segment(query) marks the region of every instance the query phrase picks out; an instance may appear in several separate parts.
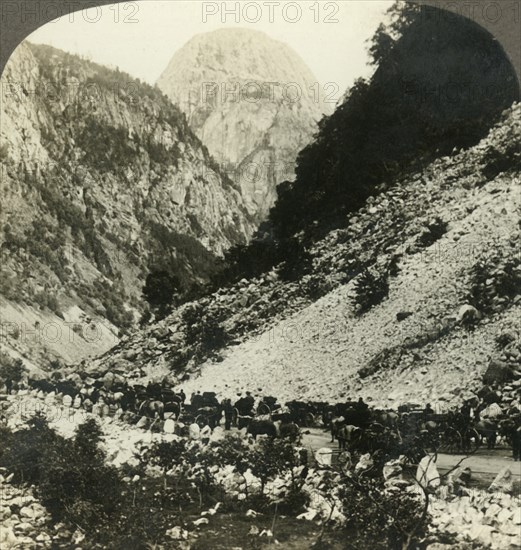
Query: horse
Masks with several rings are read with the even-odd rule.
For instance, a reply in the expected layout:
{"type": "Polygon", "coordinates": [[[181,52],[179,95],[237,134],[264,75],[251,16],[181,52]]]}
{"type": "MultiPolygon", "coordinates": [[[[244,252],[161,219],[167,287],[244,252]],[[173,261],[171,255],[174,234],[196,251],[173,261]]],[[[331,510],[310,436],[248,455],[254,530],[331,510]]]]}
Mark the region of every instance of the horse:
{"type": "Polygon", "coordinates": [[[400,416],[396,411],[390,410],[383,411],[379,410],[380,411],[374,411],[373,416],[374,420],[391,429],[397,429],[400,416]]]}
{"type": "Polygon", "coordinates": [[[346,424],[345,420],[346,419],[342,416],[338,417],[335,417],[331,418],[330,423],[331,443],[333,443],[337,437],[339,432],[342,427],[346,424]]]}
{"type": "Polygon", "coordinates": [[[180,402],[174,400],[170,401],[164,402],[164,409],[166,413],[173,413],[175,419],[178,420],[181,413],[181,406],[180,402]]]}
{"type": "Polygon", "coordinates": [[[300,426],[312,426],[315,422],[315,415],[317,414],[317,410],[315,406],[311,403],[300,401],[292,400],[294,401],[287,402],[286,406],[289,411],[291,416],[291,420],[300,426]]]}
{"type": "Polygon", "coordinates": [[[247,429],[247,433],[252,435],[255,441],[258,435],[266,435],[275,438],[278,434],[278,430],[276,424],[270,420],[266,420],[252,419],[249,423],[247,429]]]}
{"type": "Polygon", "coordinates": [[[495,448],[497,437],[498,427],[497,423],[489,419],[482,419],[475,424],[474,428],[478,435],[480,439],[480,444],[484,438],[487,443],[487,449],[491,450],[495,448]]]}
{"type": "Polygon", "coordinates": [[[362,434],[361,428],[352,425],[348,425],[344,424],[339,429],[337,434],[337,438],[339,443],[339,450],[345,450],[350,449],[354,443],[360,441],[362,434]]]}
{"type": "MultiPolygon", "coordinates": [[[[279,425],[278,432],[281,438],[288,438],[292,442],[297,442],[300,438],[300,431],[299,426],[295,423],[291,421],[287,421],[281,420],[279,425]]],[[[274,421],[275,425],[278,424],[274,421]]]]}
{"type": "Polygon", "coordinates": [[[222,408],[220,404],[210,406],[206,406],[202,407],[197,410],[197,414],[196,421],[201,420],[206,424],[213,430],[220,422],[222,415],[222,408]]]}
{"type": "Polygon", "coordinates": [[[164,420],[164,405],[162,401],[151,399],[145,399],[141,404],[138,409],[138,414],[142,414],[147,417],[154,418],[158,417],[162,420],[164,420]]]}

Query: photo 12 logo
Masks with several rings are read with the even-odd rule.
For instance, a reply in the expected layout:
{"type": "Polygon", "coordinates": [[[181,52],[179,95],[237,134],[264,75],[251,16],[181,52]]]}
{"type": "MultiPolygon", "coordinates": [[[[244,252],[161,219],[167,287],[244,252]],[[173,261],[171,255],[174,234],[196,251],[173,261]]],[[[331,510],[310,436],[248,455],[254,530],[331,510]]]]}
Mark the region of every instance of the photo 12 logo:
{"type": "Polygon", "coordinates": [[[44,2],[32,1],[19,2],[3,1],[0,4],[0,15],[3,22],[10,22],[19,21],[23,23],[55,23],[63,19],[71,23],[79,22],[94,23],[109,19],[113,23],[133,24],[138,23],[139,4],[135,1],[111,4],[106,6],[99,6],[94,2],[89,6],[85,7],[85,2],[65,1],[44,2]]]}
{"type": "Polygon", "coordinates": [[[338,2],[286,2],[269,1],[265,2],[202,2],[202,22],[241,23],[254,24],[262,21],[271,23],[278,22],[295,23],[305,20],[316,23],[340,23],[338,16],[340,10],[338,2]]]}
{"type": "Polygon", "coordinates": [[[287,104],[296,104],[306,98],[316,103],[324,103],[337,104],[340,98],[340,86],[334,82],[328,82],[322,86],[318,81],[304,87],[297,82],[256,81],[252,80],[247,82],[229,81],[218,82],[214,81],[209,81],[201,83],[200,98],[200,104],[220,105],[228,103],[237,103],[241,102],[254,103],[274,103],[278,101],[287,104]]]}

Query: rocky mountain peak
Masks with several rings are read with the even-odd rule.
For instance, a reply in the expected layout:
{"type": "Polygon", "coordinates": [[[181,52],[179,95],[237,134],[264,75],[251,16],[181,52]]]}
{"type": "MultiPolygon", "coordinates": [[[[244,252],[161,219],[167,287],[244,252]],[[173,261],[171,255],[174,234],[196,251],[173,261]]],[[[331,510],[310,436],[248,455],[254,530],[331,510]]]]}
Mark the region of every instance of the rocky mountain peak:
{"type": "Polygon", "coordinates": [[[223,167],[232,180],[239,184],[249,212],[259,221],[263,220],[276,199],[276,185],[284,180],[292,180],[294,176],[294,165],[297,154],[311,139],[319,119],[331,110],[332,104],[325,102],[323,92],[315,77],[297,53],[284,43],[275,40],[261,32],[242,29],[221,29],[213,32],[196,35],[179,50],[174,55],[157,84],[187,116],[190,125],[211,153],[223,167]]]}

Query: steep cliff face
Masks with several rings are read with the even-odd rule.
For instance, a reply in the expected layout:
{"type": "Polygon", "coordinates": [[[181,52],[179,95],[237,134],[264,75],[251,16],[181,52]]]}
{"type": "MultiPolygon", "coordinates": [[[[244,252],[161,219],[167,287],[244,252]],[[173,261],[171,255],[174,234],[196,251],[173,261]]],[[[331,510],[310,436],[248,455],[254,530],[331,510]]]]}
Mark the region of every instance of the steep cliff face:
{"type": "Polygon", "coordinates": [[[332,111],[333,104],[326,101],[325,91],[302,60],[292,49],[260,32],[240,29],[223,29],[214,32],[197,35],[175,54],[158,81],[158,86],[186,113],[190,125],[211,153],[225,169],[230,178],[239,183],[249,211],[259,221],[263,220],[276,199],[276,185],[286,179],[292,180],[294,176],[294,165],[297,154],[310,141],[322,114],[332,111]]]}
{"type": "MultiPolygon", "coordinates": [[[[61,321],[74,309],[73,321],[98,319],[111,329],[130,326],[142,310],[141,292],[147,272],[162,268],[178,276],[185,288],[196,282],[204,282],[213,269],[216,258],[231,245],[247,241],[255,227],[236,186],[222,173],[187,124],[185,116],[161,92],[122,73],[105,68],[52,48],[22,44],[12,57],[2,77],[1,133],[0,152],[2,172],[1,189],[2,296],[19,308],[31,308],[31,314],[51,310],[61,321]]],[[[12,307],[2,307],[3,322],[11,322],[12,307]]],[[[85,347],[89,348],[108,347],[99,338],[85,347]]]]}

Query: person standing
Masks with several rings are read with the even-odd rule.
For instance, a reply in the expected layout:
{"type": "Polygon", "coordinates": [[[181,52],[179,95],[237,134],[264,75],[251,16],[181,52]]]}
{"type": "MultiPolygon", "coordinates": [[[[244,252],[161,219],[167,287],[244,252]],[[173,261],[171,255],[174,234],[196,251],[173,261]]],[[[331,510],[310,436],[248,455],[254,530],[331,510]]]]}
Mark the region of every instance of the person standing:
{"type": "Polygon", "coordinates": [[[232,425],[234,409],[233,407],[230,399],[225,399],[223,405],[225,420],[225,430],[230,430],[232,425]]]}

